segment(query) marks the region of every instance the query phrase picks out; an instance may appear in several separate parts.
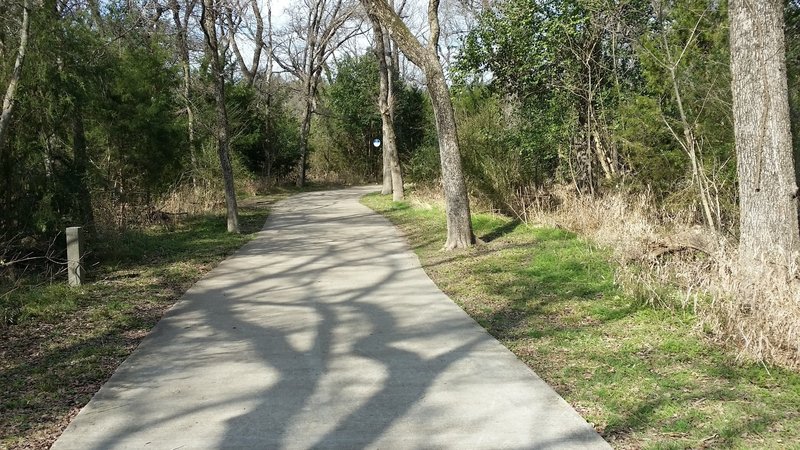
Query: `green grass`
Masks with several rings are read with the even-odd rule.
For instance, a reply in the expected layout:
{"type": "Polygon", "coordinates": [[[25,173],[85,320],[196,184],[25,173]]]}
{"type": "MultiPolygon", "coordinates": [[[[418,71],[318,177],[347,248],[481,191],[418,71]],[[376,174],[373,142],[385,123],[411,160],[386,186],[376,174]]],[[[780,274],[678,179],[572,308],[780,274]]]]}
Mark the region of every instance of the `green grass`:
{"type": "Polygon", "coordinates": [[[444,253],[445,219],[439,208],[417,208],[375,194],[363,198],[362,202],[385,215],[404,231],[430,277],[474,318],[552,386],[616,448],[800,448],[800,374],[778,369],[737,363],[733,354],[705,339],[693,315],[687,311],[655,308],[626,295],[614,283],[614,267],[607,252],[564,230],[528,227],[498,216],[477,214],[472,217],[476,235],[486,242],[471,249],[444,253]]]}
{"type": "Polygon", "coordinates": [[[267,216],[266,205],[285,195],[247,199],[240,210],[241,235],[227,234],[225,217],[210,215],[186,219],[172,231],[159,228],[130,231],[118,236],[101,239],[89,244],[88,283],[78,288],[67,287],[65,279],[44,282],[31,278],[17,290],[0,298],[0,309],[6,323],[0,325],[0,417],[0,447],[47,448],[74,414],[84,405],[155,324],[164,312],[200,277],[254,236],[262,228],[267,216]]]}

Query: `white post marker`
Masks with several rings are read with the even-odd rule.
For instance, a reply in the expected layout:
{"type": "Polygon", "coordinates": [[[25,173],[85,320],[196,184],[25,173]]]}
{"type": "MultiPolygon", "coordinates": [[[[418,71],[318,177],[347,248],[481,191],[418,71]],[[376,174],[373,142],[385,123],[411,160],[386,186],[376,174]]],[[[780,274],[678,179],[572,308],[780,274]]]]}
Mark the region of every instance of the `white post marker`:
{"type": "Polygon", "coordinates": [[[70,286],[79,286],[83,283],[85,275],[81,260],[83,251],[82,232],[81,227],[69,227],[66,230],[68,268],[68,280],[70,286]]]}

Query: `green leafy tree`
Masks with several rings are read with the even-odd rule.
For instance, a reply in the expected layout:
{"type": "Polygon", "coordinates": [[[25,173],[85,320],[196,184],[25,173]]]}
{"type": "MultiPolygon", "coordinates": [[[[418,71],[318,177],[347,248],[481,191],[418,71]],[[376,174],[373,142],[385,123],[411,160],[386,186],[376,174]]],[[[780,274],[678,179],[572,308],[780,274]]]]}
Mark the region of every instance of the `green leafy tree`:
{"type": "Polygon", "coordinates": [[[104,11],[91,11],[84,5],[62,10],[60,4],[51,1],[31,12],[32,29],[38,30],[31,37],[26,68],[20,83],[17,114],[10,124],[8,145],[0,164],[3,175],[0,232],[51,235],[67,225],[115,224],[124,219],[113,216],[125,212],[125,205],[148,202],[157,197],[180,172],[185,139],[181,135],[174,93],[177,87],[177,76],[163,45],[165,36],[143,19],[144,12],[133,8],[121,8],[110,2],[104,11]]]}
{"type": "Polygon", "coordinates": [[[613,113],[624,93],[636,86],[639,79],[631,38],[646,21],[647,2],[634,0],[614,3],[589,0],[561,0],[557,1],[525,0],[507,0],[481,16],[477,26],[467,37],[456,67],[458,79],[463,83],[484,82],[487,73],[491,75],[490,86],[497,92],[507,97],[510,103],[516,103],[520,112],[529,123],[536,123],[542,112],[560,108],[562,115],[553,117],[560,132],[541,130],[533,134],[570,135],[569,144],[560,151],[562,175],[573,182],[580,191],[594,193],[600,180],[611,180],[618,176],[624,165],[611,130],[616,117],[613,113]]]}
{"type": "MultiPolygon", "coordinates": [[[[342,58],[336,68],[336,75],[332,83],[326,87],[323,99],[323,111],[320,120],[324,132],[315,137],[316,156],[315,163],[318,169],[329,172],[336,172],[354,180],[375,180],[382,172],[381,152],[372,146],[372,140],[381,135],[381,119],[378,107],[379,85],[378,65],[374,55],[368,52],[361,56],[342,58]]],[[[426,131],[430,129],[430,122],[426,122],[425,110],[419,107],[426,100],[420,91],[396,81],[393,88],[396,101],[395,122],[398,151],[401,160],[406,160],[421,145],[426,131]]]]}
{"type": "MultiPolygon", "coordinates": [[[[633,100],[648,109],[641,114],[646,120],[657,121],[646,125],[663,136],[662,145],[649,148],[648,154],[665,154],[675,167],[689,175],[675,177],[667,188],[668,196],[667,200],[695,210],[699,219],[713,229],[719,229],[725,219],[721,205],[731,206],[734,202],[733,191],[735,172],[732,127],[730,111],[730,77],[728,68],[727,7],[725,2],[711,3],[700,0],[682,0],[678,2],[655,2],[654,26],[647,30],[640,39],[640,59],[646,83],[643,91],[633,100]],[[663,139],[665,135],[673,139],[663,139]]],[[[655,176],[661,170],[660,163],[644,169],[655,176]]]]}

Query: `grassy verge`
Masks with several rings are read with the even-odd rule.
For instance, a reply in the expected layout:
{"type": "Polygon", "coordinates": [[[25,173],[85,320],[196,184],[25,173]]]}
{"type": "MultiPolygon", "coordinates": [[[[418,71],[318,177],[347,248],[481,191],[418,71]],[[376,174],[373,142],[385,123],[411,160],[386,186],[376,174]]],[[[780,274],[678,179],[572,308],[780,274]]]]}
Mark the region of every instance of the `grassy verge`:
{"type": "Polygon", "coordinates": [[[171,305],[197,280],[261,229],[267,217],[267,205],[289,193],[246,199],[240,209],[241,235],[228,234],[224,217],[212,215],[188,218],[171,232],[161,228],[133,231],[92,245],[92,260],[100,262],[89,270],[89,283],[79,288],[68,288],[64,280],[42,284],[30,279],[28,285],[0,298],[0,304],[4,317],[13,319],[13,324],[0,326],[0,448],[47,448],[67,424],[138,344],[171,305]]]}
{"type": "Polygon", "coordinates": [[[732,354],[711,344],[697,328],[695,317],[687,311],[654,308],[625,295],[614,283],[614,268],[607,252],[564,230],[528,227],[501,217],[477,214],[472,217],[476,233],[485,243],[472,249],[454,252],[441,252],[445,240],[444,213],[436,207],[416,207],[406,203],[393,203],[386,196],[370,195],[361,201],[386,216],[404,231],[430,277],[465,310],[560,393],[614,448],[800,448],[800,374],[783,370],[736,363],[732,354]]]}

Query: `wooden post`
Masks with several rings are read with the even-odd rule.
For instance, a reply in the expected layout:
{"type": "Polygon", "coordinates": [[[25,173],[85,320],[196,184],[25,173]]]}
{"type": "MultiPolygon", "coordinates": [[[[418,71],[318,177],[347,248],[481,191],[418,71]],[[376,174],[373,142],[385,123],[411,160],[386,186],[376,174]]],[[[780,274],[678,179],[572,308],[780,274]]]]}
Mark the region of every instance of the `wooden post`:
{"type": "Polygon", "coordinates": [[[68,269],[68,280],[70,286],[80,286],[84,280],[85,272],[82,265],[83,247],[82,227],[70,227],[66,229],[68,269]]]}

